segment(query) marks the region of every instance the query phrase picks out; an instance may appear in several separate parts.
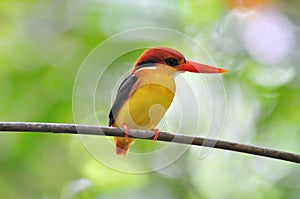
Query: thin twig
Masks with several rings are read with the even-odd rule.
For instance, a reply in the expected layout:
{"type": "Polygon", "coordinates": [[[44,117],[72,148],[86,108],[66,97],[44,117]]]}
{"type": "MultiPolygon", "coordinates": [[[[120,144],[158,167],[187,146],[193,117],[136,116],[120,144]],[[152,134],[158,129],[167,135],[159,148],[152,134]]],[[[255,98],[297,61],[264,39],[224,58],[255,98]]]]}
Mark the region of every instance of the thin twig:
{"type": "MultiPolygon", "coordinates": [[[[271,149],[255,146],[248,145],[225,141],[214,139],[204,138],[185,135],[165,132],[161,132],[157,140],[166,142],[170,142],[195,145],[221,149],[226,150],[233,151],[267,157],[277,159],[283,160],[300,164],[300,155],[292,153],[271,149]]],[[[36,132],[43,133],[41,132],[52,133],[81,134],[92,135],[112,136],[123,137],[125,136],[124,129],[109,127],[98,126],[82,125],[72,124],[50,123],[17,122],[0,122],[0,131],[21,132],[36,132]]],[[[152,131],[139,130],[135,129],[129,129],[129,136],[134,138],[152,140],[155,133],[152,131]]]]}

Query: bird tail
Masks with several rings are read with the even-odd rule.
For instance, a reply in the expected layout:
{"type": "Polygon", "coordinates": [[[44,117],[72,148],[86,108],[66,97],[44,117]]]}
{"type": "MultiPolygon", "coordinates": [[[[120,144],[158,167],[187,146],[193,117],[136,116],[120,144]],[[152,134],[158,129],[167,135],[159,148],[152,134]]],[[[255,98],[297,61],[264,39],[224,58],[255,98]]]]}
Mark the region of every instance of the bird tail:
{"type": "Polygon", "coordinates": [[[133,138],[127,138],[129,139],[124,138],[116,137],[114,138],[116,147],[115,151],[116,155],[126,156],[129,148],[131,144],[135,143],[133,138]]]}

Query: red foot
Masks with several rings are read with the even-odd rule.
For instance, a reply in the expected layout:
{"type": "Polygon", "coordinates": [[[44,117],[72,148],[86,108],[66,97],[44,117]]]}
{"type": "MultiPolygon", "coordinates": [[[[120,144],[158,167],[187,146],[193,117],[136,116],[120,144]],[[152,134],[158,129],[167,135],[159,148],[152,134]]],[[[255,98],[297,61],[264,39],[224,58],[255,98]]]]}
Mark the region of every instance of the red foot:
{"type": "Polygon", "coordinates": [[[155,131],[155,135],[153,139],[155,142],[157,140],[160,134],[160,133],[159,129],[152,128],[154,129],[151,130],[155,131]]]}
{"type": "Polygon", "coordinates": [[[129,132],[128,127],[125,123],[123,126],[123,127],[125,131],[125,139],[127,140],[129,137],[129,132]]]}

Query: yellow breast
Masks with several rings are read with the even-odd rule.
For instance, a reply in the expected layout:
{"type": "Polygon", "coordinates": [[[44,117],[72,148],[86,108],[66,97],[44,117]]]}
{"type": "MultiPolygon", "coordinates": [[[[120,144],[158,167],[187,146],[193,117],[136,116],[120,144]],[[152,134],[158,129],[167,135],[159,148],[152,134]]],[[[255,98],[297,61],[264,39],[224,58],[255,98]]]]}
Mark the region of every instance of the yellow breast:
{"type": "Polygon", "coordinates": [[[159,68],[154,70],[142,70],[137,73],[139,78],[138,82],[137,87],[131,96],[124,104],[121,108],[115,120],[115,126],[122,127],[125,123],[129,128],[144,129],[151,129],[156,127],[163,117],[170,105],[174,97],[176,88],[175,83],[173,77],[174,71],[167,71],[163,68],[159,68]]]}

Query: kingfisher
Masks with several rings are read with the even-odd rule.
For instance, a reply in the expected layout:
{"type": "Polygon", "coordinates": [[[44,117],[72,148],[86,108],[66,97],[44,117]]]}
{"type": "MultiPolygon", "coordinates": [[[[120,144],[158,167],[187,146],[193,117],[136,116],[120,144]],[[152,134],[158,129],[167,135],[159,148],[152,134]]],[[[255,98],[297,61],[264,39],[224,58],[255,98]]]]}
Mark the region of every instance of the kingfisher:
{"type": "Polygon", "coordinates": [[[155,133],[153,140],[157,140],[159,136],[159,130],[155,128],[161,120],[165,114],[173,100],[176,89],[174,78],[178,74],[186,71],[196,73],[225,73],[227,70],[191,61],[186,60],[182,54],[176,50],[166,47],[153,47],[145,50],[135,63],[131,74],[125,78],[118,88],[116,97],[109,114],[109,126],[121,128],[124,128],[125,132],[125,137],[115,137],[114,139],[116,148],[115,151],[116,155],[126,156],[130,145],[134,143],[134,138],[129,138],[128,128],[147,130],[153,130],[155,133]]]}

